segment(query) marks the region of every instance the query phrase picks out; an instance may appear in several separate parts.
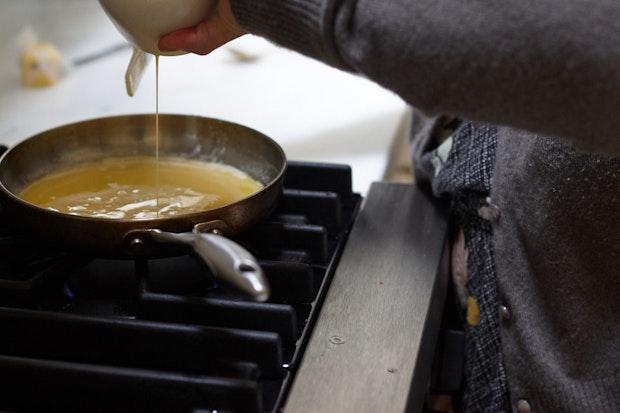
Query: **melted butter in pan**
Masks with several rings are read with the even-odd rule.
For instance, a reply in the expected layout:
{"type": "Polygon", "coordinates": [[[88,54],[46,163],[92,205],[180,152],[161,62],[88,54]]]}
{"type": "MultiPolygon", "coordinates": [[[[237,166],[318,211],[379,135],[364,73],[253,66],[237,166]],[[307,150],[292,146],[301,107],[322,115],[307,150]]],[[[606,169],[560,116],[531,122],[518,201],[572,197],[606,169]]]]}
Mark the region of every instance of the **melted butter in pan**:
{"type": "Polygon", "coordinates": [[[241,200],[261,190],[264,186],[236,168],[221,164],[171,158],[162,158],[159,162],[159,174],[157,174],[157,163],[155,158],[147,157],[131,157],[110,159],[57,172],[44,177],[32,183],[20,195],[22,199],[39,206],[63,213],[82,216],[115,219],[148,219],[163,218],[215,209],[241,200]]]}

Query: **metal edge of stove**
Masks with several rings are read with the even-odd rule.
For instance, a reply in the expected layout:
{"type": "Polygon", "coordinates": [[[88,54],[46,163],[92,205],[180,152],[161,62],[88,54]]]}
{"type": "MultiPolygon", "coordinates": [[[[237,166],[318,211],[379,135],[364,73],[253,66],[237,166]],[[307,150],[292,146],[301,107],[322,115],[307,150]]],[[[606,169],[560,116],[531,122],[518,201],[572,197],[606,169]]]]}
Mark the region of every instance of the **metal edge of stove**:
{"type": "Polygon", "coordinates": [[[428,386],[436,341],[440,327],[448,280],[448,257],[446,245],[448,229],[447,211],[445,205],[414,185],[375,183],[371,188],[354,225],[284,407],[286,413],[335,411],[340,412],[388,412],[421,411],[428,386]]]}
{"type": "Polygon", "coordinates": [[[362,198],[359,194],[352,194],[352,219],[342,234],[342,238],[338,240],[337,246],[329,262],[326,267],[326,272],[322,282],[318,289],[319,292],[315,300],[312,304],[312,308],[308,317],[307,323],[302,335],[299,339],[289,365],[284,367],[288,372],[283,384],[282,389],[275,404],[274,412],[280,411],[290,392],[296,372],[298,369],[319,316],[322,307],[328,292],[338,264],[341,258],[355,221],[361,208],[362,198]]]}

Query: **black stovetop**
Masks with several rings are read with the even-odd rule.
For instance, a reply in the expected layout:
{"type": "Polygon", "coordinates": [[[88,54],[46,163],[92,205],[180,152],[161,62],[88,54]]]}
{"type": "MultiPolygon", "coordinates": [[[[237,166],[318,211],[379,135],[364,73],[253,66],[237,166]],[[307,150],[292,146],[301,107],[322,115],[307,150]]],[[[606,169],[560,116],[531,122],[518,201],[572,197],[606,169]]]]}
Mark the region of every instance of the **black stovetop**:
{"type": "Polygon", "coordinates": [[[352,192],[350,168],[344,166],[290,162],[285,188],[278,210],[269,219],[238,237],[239,241],[258,257],[272,288],[271,300],[263,304],[246,301],[208,275],[208,269],[189,256],[140,261],[119,261],[77,256],[55,251],[20,236],[8,228],[7,219],[0,215],[0,411],[211,411],[260,412],[277,410],[285,398],[326,290],[360,203],[360,197],[352,192]]]}

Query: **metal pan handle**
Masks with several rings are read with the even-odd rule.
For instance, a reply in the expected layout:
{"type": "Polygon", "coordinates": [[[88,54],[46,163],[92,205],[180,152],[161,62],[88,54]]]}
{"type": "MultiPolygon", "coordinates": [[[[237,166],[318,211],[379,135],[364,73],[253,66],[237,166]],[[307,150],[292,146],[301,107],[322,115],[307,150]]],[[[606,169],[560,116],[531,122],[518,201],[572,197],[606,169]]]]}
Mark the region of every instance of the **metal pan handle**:
{"type": "Polygon", "coordinates": [[[263,302],[268,300],[270,293],[270,289],[263,272],[256,259],[245,249],[238,244],[223,236],[212,234],[195,234],[192,244],[193,250],[210,268],[214,273],[227,283],[250,296],[256,301],[263,302]]]}
{"type": "Polygon", "coordinates": [[[174,245],[188,247],[210,268],[214,275],[233,287],[247,295],[256,301],[261,302],[268,300],[270,293],[270,289],[263,271],[254,256],[244,248],[226,237],[211,233],[170,233],[157,230],[137,230],[127,234],[128,251],[135,255],[147,255],[156,254],[159,246],[174,245]]]}

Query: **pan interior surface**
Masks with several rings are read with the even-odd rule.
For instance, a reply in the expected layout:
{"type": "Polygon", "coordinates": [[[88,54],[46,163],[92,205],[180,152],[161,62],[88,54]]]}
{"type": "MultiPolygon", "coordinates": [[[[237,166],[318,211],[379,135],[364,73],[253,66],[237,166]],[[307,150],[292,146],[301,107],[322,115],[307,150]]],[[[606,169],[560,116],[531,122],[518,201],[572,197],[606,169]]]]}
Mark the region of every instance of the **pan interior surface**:
{"type": "MultiPolygon", "coordinates": [[[[154,115],[133,115],[128,116],[98,119],[57,128],[28,139],[8,152],[0,165],[0,180],[7,191],[18,197],[22,191],[34,182],[56,172],[95,163],[100,163],[111,158],[137,158],[152,157],[155,153],[154,115]]],[[[160,152],[163,158],[188,160],[229,165],[248,175],[264,187],[268,187],[281,177],[286,163],[285,157],[278,145],[270,139],[259,133],[243,126],[213,119],[179,115],[160,115],[160,152]]]]}

